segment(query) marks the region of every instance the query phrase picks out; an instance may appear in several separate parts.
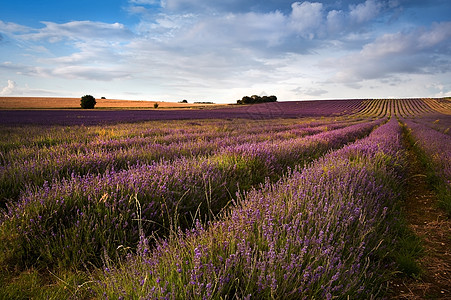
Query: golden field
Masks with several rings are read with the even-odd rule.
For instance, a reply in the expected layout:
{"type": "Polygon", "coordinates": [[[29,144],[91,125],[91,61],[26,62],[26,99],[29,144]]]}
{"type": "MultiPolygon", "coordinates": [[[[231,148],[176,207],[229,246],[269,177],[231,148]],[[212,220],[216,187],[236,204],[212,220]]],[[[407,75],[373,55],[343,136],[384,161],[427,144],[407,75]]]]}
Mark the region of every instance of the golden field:
{"type": "MultiPolygon", "coordinates": [[[[80,108],[80,102],[81,98],[61,98],[57,97],[53,98],[49,97],[0,97],[0,109],[73,109],[80,108]]],[[[170,102],[156,101],[134,100],[104,99],[96,99],[96,108],[118,108],[141,109],[154,108],[154,104],[158,102],[158,108],[187,108],[196,107],[215,106],[219,104],[189,103],[184,103],[170,102]]]]}

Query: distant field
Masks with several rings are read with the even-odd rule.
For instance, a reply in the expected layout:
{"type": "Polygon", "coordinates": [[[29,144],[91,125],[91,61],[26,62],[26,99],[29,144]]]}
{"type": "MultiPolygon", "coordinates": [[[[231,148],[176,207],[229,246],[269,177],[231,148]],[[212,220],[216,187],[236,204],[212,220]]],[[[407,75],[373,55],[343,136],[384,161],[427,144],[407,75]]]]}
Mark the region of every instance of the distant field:
{"type": "MultiPolygon", "coordinates": [[[[59,109],[80,108],[80,98],[61,98],[39,97],[0,97],[0,109],[59,109]]],[[[213,104],[195,103],[183,103],[169,102],[137,100],[100,99],[96,99],[96,108],[154,108],[154,104],[158,102],[159,108],[180,108],[201,107],[217,105],[213,104]]]]}

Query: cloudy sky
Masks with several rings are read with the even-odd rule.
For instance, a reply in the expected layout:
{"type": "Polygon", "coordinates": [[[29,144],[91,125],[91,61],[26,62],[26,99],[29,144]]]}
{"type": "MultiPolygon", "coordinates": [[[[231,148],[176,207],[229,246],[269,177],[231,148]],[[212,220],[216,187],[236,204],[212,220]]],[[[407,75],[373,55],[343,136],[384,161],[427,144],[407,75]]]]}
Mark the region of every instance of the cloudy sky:
{"type": "Polygon", "coordinates": [[[406,97],[434,97],[451,96],[451,0],[328,0],[296,2],[288,0],[74,0],[4,0],[0,5],[0,96],[52,96],[79,97],[85,94],[108,98],[177,101],[184,99],[195,101],[233,102],[245,95],[276,95],[281,100],[406,97]]]}

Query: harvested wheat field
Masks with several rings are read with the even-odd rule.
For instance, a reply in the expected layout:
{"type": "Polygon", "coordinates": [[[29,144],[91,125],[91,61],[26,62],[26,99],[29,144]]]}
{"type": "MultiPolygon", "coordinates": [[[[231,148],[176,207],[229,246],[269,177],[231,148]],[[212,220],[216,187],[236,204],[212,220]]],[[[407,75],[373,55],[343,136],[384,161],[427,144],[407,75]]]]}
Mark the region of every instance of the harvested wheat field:
{"type": "MultiPolygon", "coordinates": [[[[0,97],[0,109],[69,109],[80,108],[80,102],[81,98],[61,98],[57,97],[53,98],[49,97],[0,97]]],[[[159,108],[184,108],[201,107],[217,105],[219,104],[191,103],[184,103],[170,102],[156,101],[134,100],[103,99],[102,99],[96,99],[96,108],[138,108],[143,109],[150,108],[154,109],[154,104],[157,103],[159,108]]]]}

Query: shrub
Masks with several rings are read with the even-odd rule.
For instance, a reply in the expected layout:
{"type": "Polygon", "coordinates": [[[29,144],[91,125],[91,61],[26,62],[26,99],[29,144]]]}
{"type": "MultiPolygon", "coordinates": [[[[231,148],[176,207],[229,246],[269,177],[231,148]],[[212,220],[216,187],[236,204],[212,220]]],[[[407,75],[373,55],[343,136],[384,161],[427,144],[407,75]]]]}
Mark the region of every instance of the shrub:
{"type": "Polygon", "coordinates": [[[86,95],[82,97],[81,98],[81,108],[84,109],[93,109],[96,104],[96,101],[94,97],[90,95],[86,95]]]}
{"type": "Polygon", "coordinates": [[[154,103],[154,107],[155,109],[158,108],[159,104],[158,103],[154,103]]]}

